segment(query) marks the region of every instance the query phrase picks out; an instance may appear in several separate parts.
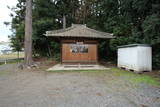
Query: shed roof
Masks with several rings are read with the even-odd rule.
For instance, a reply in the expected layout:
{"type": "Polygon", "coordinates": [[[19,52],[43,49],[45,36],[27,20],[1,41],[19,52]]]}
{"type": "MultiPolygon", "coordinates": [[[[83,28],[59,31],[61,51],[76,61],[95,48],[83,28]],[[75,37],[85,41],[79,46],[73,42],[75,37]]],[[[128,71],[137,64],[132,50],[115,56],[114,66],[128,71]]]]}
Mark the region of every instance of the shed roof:
{"type": "Polygon", "coordinates": [[[46,31],[46,32],[45,36],[58,37],[76,37],[91,38],[101,38],[105,39],[110,38],[114,38],[113,35],[114,34],[103,32],[102,32],[89,28],[85,25],[79,24],[72,24],[72,26],[64,29],[50,31],[46,31]]]}
{"type": "Polygon", "coordinates": [[[118,48],[122,48],[135,47],[139,47],[137,46],[142,47],[151,47],[151,45],[147,44],[128,44],[130,45],[126,45],[118,46],[118,48]]]}

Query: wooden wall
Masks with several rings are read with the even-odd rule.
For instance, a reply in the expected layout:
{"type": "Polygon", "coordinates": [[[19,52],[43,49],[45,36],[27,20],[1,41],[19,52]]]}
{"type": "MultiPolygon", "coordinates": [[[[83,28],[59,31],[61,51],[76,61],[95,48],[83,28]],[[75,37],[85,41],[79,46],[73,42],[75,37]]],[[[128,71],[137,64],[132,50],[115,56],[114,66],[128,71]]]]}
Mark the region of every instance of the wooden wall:
{"type": "Polygon", "coordinates": [[[98,52],[97,45],[98,45],[97,41],[93,40],[82,40],[84,41],[80,40],[62,40],[61,43],[62,48],[61,53],[61,59],[62,63],[97,63],[98,59],[97,50],[98,52]],[[88,52],[86,53],[75,53],[71,52],[71,48],[70,45],[72,44],[76,44],[78,42],[83,42],[83,44],[88,46],[88,52]]]}

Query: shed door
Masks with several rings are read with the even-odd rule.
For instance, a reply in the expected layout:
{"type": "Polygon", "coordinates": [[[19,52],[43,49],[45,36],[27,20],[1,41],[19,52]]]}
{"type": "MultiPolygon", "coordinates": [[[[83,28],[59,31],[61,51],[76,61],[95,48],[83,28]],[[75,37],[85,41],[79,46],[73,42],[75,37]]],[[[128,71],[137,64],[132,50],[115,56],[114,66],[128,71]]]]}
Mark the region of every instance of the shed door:
{"type": "Polygon", "coordinates": [[[62,46],[62,62],[97,62],[97,44],[73,44],[63,43],[62,46]]]}

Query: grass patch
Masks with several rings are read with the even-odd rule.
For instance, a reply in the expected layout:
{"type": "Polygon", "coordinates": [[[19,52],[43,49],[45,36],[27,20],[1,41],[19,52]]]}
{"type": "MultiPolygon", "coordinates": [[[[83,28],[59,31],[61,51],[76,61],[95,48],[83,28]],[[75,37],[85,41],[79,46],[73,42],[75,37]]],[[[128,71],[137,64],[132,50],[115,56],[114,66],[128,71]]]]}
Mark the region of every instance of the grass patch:
{"type": "Polygon", "coordinates": [[[144,75],[141,75],[137,76],[133,78],[132,77],[132,82],[137,83],[143,83],[155,86],[159,86],[160,88],[160,79],[151,77],[151,76],[144,75]]]}
{"type": "Polygon", "coordinates": [[[3,65],[5,63],[1,62],[0,61],[0,65],[3,65]]]}
{"type": "Polygon", "coordinates": [[[48,71],[49,72],[64,72],[62,73],[69,72],[78,72],[93,74],[93,75],[98,77],[99,76],[103,76],[103,78],[105,77],[107,81],[108,76],[112,76],[118,81],[122,79],[131,83],[132,84],[136,84],[134,85],[138,84],[143,83],[148,85],[160,87],[160,78],[156,77],[158,78],[153,77],[149,75],[143,74],[137,74],[133,72],[131,72],[117,68],[112,68],[109,70],[64,70],[48,71]]]}
{"type": "Polygon", "coordinates": [[[0,76],[7,75],[10,73],[7,71],[0,71],[0,76]]]}
{"type": "Polygon", "coordinates": [[[156,86],[160,87],[160,78],[156,78],[145,74],[135,74],[135,73],[124,70],[117,68],[112,68],[111,71],[116,77],[122,77],[128,81],[134,84],[138,84],[142,83],[154,86],[156,86]]]}
{"type": "MultiPolygon", "coordinates": [[[[10,64],[19,63],[23,61],[23,59],[16,59],[12,60],[8,60],[6,63],[6,64],[10,64]]],[[[0,62],[0,66],[1,65],[5,64],[5,62],[0,62]]]]}
{"type": "MultiPolygon", "coordinates": [[[[17,58],[17,52],[12,52],[14,53],[4,54],[0,55],[0,59],[13,59],[17,58]]],[[[19,58],[24,58],[24,52],[19,52],[19,58]]]]}

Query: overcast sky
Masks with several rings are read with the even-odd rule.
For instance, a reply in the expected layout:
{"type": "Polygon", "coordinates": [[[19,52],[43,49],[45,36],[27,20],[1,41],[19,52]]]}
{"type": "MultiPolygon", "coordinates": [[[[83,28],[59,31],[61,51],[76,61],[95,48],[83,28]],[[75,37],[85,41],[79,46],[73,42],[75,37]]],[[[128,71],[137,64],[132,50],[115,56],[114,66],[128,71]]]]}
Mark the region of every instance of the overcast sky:
{"type": "Polygon", "coordinates": [[[8,40],[8,35],[12,34],[11,33],[10,28],[10,26],[8,26],[4,25],[4,23],[5,21],[10,22],[11,22],[11,17],[8,15],[12,12],[7,8],[7,5],[13,7],[11,6],[16,6],[17,0],[0,0],[0,41],[8,41],[9,39],[8,40]]]}

